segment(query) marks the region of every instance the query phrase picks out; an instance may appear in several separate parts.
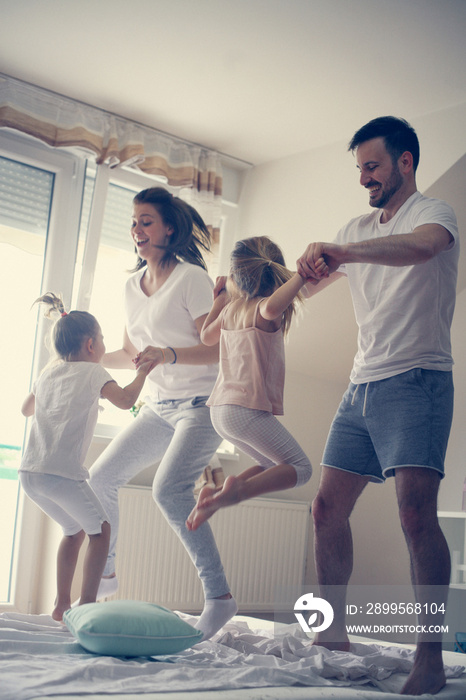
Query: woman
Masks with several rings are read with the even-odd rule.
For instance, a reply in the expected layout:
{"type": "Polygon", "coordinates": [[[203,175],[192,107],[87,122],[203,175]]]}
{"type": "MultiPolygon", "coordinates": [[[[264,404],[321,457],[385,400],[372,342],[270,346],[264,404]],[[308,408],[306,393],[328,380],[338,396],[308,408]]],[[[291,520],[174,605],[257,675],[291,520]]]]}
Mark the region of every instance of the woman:
{"type": "Polygon", "coordinates": [[[90,470],[90,482],[110,518],[111,532],[109,556],[97,598],[105,597],[117,591],[114,563],[118,524],[118,490],[140,471],[161,459],[153,483],[153,497],[183,543],[198,571],[207,601],[196,626],[209,639],[238,611],[230,592],[212,533],[208,524],[191,533],[184,524],[194,505],[193,487],[196,480],[216,450],[221,440],[212,427],[209,408],[204,404],[214,385],[217,373],[218,347],[207,347],[200,342],[200,331],[212,304],[212,283],[206,272],[202,251],[209,248],[209,233],[201,217],[192,207],[158,186],[142,191],[135,197],[131,233],[138,256],[136,270],[127,282],[125,292],[126,325],[122,349],[104,355],[103,364],[109,368],[127,368],[149,362],[156,365],[146,381],[150,394],[136,419],[114,439],[90,470]]]}

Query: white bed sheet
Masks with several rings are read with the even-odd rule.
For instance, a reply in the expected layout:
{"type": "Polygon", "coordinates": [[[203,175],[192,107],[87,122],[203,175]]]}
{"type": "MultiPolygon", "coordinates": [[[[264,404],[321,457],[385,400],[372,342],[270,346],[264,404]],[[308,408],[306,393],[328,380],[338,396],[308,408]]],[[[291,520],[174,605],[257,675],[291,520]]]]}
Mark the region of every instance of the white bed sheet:
{"type": "MultiPolygon", "coordinates": [[[[320,647],[313,647],[297,624],[277,626],[257,619],[236,617],[213,638],[177,655],[146,659],[123,659],[89,654],[78,644],[67,629],[46,615],[27,615],[16,613],[1,613],[0,618],[0,700],[37,700],[52,697],[56,700],[72,700],[84,697],[88,700],[133,700],[142,696],[147,700],[215,700],[221,695],[222,700],[311,700],[323,698],[389,700],[400,698],[399,692],[413,663],[413,649],[406,646],[385,644],[353,638],[351,651],[347,653],[330,652],[320,647]]],[[[466,696],[466,676],[461,653],[444,652],[448,680],[447,685],[435,698],[442,700],[464,700],[466,696]]],[[[189,623],[196,619],[182,614],[189,623]]]]}

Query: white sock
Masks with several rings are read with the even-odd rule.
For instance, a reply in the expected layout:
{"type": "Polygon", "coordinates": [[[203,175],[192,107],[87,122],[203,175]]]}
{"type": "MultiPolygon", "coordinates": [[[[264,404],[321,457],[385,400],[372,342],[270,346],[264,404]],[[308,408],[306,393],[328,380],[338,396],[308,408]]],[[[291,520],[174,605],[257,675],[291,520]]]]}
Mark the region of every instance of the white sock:
{"type": "MultiPolygon", "coordinates": [[[[96,601],[104,599],[116,593],[118,589],[118,580],[116,576],[108,578],[101,578],[97,592],[96,601]]],[[[79,598],[72,603],[71,607],[74,608],[80,605],[80,598],[79,598]]]]}
{"type": "Polygon", "coordinates": [[[233,597],[228,599],[206,599],[204,609],[198,621],[195,625],[196,629],[201,630],[204,634],[202,641],[209,639],[225,625],[236,613],[238,609],[235,599],[233,597]]]}

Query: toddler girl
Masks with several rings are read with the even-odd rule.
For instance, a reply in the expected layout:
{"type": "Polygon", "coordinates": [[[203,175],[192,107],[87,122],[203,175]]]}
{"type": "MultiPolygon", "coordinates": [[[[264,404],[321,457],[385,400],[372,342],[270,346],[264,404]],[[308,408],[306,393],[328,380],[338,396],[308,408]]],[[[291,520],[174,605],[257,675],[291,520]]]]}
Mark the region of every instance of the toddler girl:
{"type": "Polygon", "coordinates": [[[64,535],[59,548],[57,563],[57,595],[52,617],[61,622],[64,613],[70,606],[71,587],[80,548],[86,534],[90,537],[85,559],[80,604],[95,602],[98,587],[108,552],[110,527],[106,513],[87,481],[88,473],[83,464],[97,420],[99,397],[106,398],[119,408],[128,409],[133,406],[153,365],[147,362],[140,367],[134,380],[124,388],[118,385],[100,363],[105,350],[101,329],[93,315],[82,311],[65,312],[62,300],[50,292],[36,301],[50,306],[47,316],[56,310],[60,315],[52,330],[52,344],[58,359],[47,366],[35,382],[22,407],[23,416],[34,416],[27,446],[21,464],[19,475],[24,492],[46,513],[62,526],[64,535]]]}
{"type": "Polygon", "coordinates": [[[220,491],[206,485],[200,492],[197,503],[186,522],[188,529],[195,530],[219,508],[270,492],[303,485],[311,477],[311,464],[298,444],[275,416],[283,414],[283,399],[285,360],[284,353],[284,336],[288,330],[295,307],[295,299],[307,280],[297,273],[293,274],[286,269],[280,248],[267,237],[256,237],[239,241],[233,249],[229,279],[219,278],[216,283],[214,304],[202,328],[201,341],[209,346],[220,342],[220,366],[217,381],[207,403],[211,408],[212,423],[219,434],[257,461],[256,465],[235,476],[228,476],[220,491]]]}

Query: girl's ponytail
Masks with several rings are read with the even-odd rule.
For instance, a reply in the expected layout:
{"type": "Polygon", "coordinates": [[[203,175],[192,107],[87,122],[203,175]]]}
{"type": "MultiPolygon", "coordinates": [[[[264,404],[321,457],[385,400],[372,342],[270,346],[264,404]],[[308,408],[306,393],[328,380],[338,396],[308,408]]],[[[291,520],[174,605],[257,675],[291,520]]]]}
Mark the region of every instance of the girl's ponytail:
{"type": "Polygon", "coordinates": [[[51,337],[53,348],[59,357],[66,361],[70,361],[78,356],[85,341],[90,338],[95,338],[99,327],[98,323],[94,316],[87,312],[83,311],[76,311],[66,312],[61,298],[53,293],[50,291],[37,299],[34,303],[39,303],[50,307],[44,314],[47,318],[51,318],[55,314],[59,314],[59,318],[55,322],[51,332],[51,337]]]}
{"type": "MultiPolygon", "coordinates": [[[[265,297],[270,295],[292,277],[293,273],[286,268],[284,259],[281,249],[269,238],[265,236],[244,239],[237,242],[231,255],[231,267],[230,274],[241,295],[249,299],[256,297],[265,297]]],[[[285,311],[283,315],[283,329],[285,334],[288,332],[293,314],[296,308],[294,300],[285,311]]],[[[302,302],[302,297],[298,294],[296,298],[302,302]]]]}
{"type": "Polygon", "coordinates": [[[50,308],[44,314],[47,318],[51,318],[52,314],[55,312],[59,313],[61,317],[62,316],[67,315],[64,306],[62,299],[58,296],[51,292],[49,292],[38,298],[34,303],[34,304],[38,303],[48,305],[50,308]]]}

